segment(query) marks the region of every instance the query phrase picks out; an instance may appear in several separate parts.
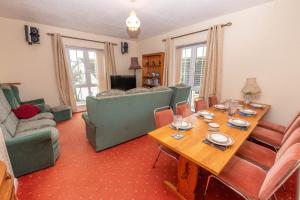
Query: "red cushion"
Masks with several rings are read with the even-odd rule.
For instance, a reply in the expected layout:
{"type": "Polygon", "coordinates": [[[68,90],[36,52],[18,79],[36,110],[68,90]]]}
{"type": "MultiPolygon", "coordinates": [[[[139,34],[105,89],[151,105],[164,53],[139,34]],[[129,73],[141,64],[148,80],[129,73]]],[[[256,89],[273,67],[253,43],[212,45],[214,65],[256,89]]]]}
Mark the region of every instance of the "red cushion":
{"type": "Polygon", "coordinates": [[[283,135],[280,133],[272,130],[257,126],[251,134],[251,137],[264,143],[275,147],[278,148],[280,147],[283,140],[283,135]]]}
{"type": "Polygon", "coordinates": [[[23,104],[21,105],[17,108],[16,109],[12,109],[12,110],[16,116],[20,119],[27,119],[32,117],[36,115],[41,111],[39,107],[31,104],[23,104]]]}

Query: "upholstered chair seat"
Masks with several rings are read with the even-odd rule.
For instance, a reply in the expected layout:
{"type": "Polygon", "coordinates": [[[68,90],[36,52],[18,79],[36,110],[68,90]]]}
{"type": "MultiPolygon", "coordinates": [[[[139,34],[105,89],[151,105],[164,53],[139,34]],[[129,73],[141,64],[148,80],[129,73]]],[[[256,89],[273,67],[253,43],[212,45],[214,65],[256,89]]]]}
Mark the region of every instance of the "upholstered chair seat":
{"type": "Polygon", "coordinates": [[[208,99],[209,103],[209,107],[211,107],[219,103],[218,102],[217,96],[210,96],[208,99]]]}
{"type": "Polygon", "coordinates": [[[279,133],[284,134],[284,133],[286,129],[286,127],[279,124],[277,124],[267,120],[260,120],[258,124],[258,126],[274,131],[275,131],[279,133]]]}
{"type": "Polygon", "coordinates": [[[208,180],[204,195],[205,198],[211,178],[215,178],[235,191],[239,194],[245,199],[262,200],[267,200],[271,198],[275,193],[294,172],[299,169],[300,163],[300,144],[297,143],[284,150],[280,156],[277,155],[273,166],[267,171],[263,170],[261,167],[254,165],[254,164],[236,156],[232,158],[219,175],[211,175],[208,180]]]}
{"type": "Polygon", "coordinates": [[[288,148],[297,143],[300,143],[300,127],[293,132],[281,146],[277,153],[276,153],[270,149],[257,144],[252,142],[246,141],[240,148],[237,153],[237,155],[261,167],[266,170],[268,170],[273,166],[275,162],[288,148]]]}
{"type": "Polygon", "coordinates": [[[236,156],[234,156],[219,175],[218,178],[219,179],[225,182],[232,187],[243,193],[243,194],[251,199],[258,199],[258,196],[260,188],[266,176],[266,172],[261,168],[247,161],[236,156]]]}
{"type": "Polygon", "coordinates": [[[201,110],[207,109],[207,107],[206,103],[204,99],[196,99],[195,102],[195,111],[197,112],[201,110]]]}
{"type": "Polygon", "coordinates": [[[245,141],[238,151],[237,155],[244,159],[248,160],[261,167],[264,169],[268,169],[272,167],[275,161],[276,157],[276,153],[270,149],[257,144],[249,141],[245,141]]]}
{"type": "Polygon", "coordinates": [[[298,116],[285,132],[284,134],[278,132],[273,130],[261,127],[256,127],[251,134],[251,138],[252,138],[263,143],[272,147],[276,149],[279,149],[281,145],[285,142],[290,135],[295,130],[299,127],[300,127],[300,116],[298,116]]]}
{"type": "Polygon", "coordinates": [[[176,104],[176,115],[180,115],[184,118],[189,116],[193,114],[192,110],[191,112],[191,106],[187,103],[189,102],[180,102],[176,104]]]}

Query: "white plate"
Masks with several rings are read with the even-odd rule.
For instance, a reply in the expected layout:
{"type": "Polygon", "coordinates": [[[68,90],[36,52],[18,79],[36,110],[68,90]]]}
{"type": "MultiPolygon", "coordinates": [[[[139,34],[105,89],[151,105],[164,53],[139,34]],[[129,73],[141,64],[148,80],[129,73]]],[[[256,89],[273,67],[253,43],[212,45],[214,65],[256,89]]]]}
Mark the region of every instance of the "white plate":
{"type": "Polygon", "coordinates": [[[211,142],[218,145],[225,146],[230,146],[234,143],[233,139],[229,136],[226,135],[222,133],[210,133],[207,135],[207,139],[211,142]],[[225,141],[224,137],[225,139],[226,137],[226,142],[219,142],[215,140],[217,140],[222,141],[220,140],[225,141]],[[217,135],[223,135],[221,136],[215,136],[217,135]]]}
{"type": "Polygon", "coordinates": [[[176,127],[176,124],[174,122],[170,125],[172,125],[172,127],[177,128],[183,130],[187,130],[192,128],[192,124],[191,123],[183,122],[182,121],[182,125],[180,127],[176,127]]]}
{"type": "Polygon", "coordinates": [[[228,143],[228,137],[225,136],[225,135],[218,133],[212,133],[214,134],[210,134],[210,139],[216,142],[221,143],[228,143]]]}
{"type": "Polygon", "coordinates": [[[208,127],[209,126],[212,128],[219,128],[221,126],[217,123],[208,123],[208,127]]]}
{"type": "Polygon", "coordinates": [[[213,116],[214,116],[214,114],[209,112],[205,110],[201,110],[203,111],[199,111],[198,110],[197,115],[202,116],[208,115],[213,116]]]}
{"type": "Polygon", "coordinates": [[[225,105],[221,104],[217,104],[213,106],[216,108],[222,110],[226,109],[225,105]]]}
{"type": "Polygon", "coordinates": [[[255,108],[264,108],[265,106],[261,104],[253,103],[252,103],[249,105],[255,108]]]}
{"type": "Polygon", "coordinates": [[[248,115],[256,115],[256,111],[249,109],[243,109],[239,111],[241,112],[248,115]]]}
{"type": "Polygon", "coordinates": [[[248,122],[244,120],[240,119],[236,118],[238,119],[230,119],[229,122],[230,123],[236,126],[244,127],[248,127],[249,126],[249,122],[248,122]]]}

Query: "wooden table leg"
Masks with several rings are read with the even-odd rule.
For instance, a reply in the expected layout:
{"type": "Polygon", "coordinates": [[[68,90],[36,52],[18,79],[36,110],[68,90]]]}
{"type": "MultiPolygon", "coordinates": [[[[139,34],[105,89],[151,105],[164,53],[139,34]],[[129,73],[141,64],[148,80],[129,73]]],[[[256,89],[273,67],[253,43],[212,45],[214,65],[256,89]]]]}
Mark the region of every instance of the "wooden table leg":
{"type": "Polygon", "coordinates": [[[195,190],[197,185],[198,177],[198,167],[197,165],[181,156],[180,157],[178,163],[178,181],[177,188],[171,183],[165,180],[165,184],[173,191],[178,195],[180,199],[193,200],[195,199],[195,190]]]}

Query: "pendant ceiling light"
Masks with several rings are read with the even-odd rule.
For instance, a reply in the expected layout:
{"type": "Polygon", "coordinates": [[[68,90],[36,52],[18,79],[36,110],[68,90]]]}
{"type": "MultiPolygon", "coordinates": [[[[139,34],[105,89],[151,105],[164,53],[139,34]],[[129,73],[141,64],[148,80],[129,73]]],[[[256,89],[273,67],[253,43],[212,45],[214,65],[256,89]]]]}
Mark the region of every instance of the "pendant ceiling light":
{"type": "Polygon", "coordinates": [[[126,24],[128,28],[129,31],[138,31],[139,27],[140,27],[141,23],[139,19],[136,15],[135,11],[131,11],[129,16],[126,20],[126,24]]]}

